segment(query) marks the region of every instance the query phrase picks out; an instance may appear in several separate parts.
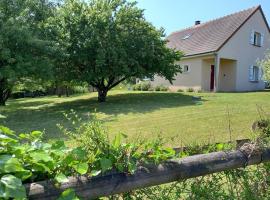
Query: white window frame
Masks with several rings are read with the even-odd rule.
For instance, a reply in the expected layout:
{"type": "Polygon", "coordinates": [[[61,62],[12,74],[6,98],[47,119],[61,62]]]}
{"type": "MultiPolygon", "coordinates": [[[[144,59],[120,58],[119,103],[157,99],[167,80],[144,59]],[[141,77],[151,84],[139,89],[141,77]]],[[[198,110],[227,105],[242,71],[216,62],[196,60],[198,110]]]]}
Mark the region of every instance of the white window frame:
{"type": "Polygon", "coordinates": [[[264,45],[264,34],[262,32],[253,30],[252,31],[250,39],[250,44],[252,44],[254,46],[259,47],[263,47],[264,45]]]}
{"type": "Polygon", "coordinates": [[[190,71],[190,66],[188,65],[183,65],[183,73],[189,73],[190,71]],[[187,67],[187,70],[185,70],[185,67],[187,67]]]}
{"type": "Polygon", "coordinates": [[[249,72],[249,81],[252,82],[258,82],[262,80],[263,73],[261,68],[257,66],[252,65],[251,67],[250,65],[249,72]]]}

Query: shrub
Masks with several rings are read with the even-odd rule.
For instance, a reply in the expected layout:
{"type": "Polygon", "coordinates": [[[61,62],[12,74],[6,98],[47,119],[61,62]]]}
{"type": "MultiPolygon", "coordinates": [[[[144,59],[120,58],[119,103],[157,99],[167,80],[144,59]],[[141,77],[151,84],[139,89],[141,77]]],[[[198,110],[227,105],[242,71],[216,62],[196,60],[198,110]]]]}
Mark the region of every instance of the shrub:
{"type": "Polygon", "coordinates": [[[177,92],[184,92],[184,90],[182,89],[178,89],[177,92]]]}
{"type": "Polygon", "coordinates": [[[194,89],[193,88],[189,88],[185,91],[190,92],[194,92],[194,89]]]}
{"type": "Polygon", "coordinates": [[[150,88],[152,88],[150,82],[143,82],[136,84],[133,86],[133,90],[136,91],[152,91],[154,90],[150,88]]]}
{"type": "Polygon", "coordinates": [[[159,85],[155,87],[155,91],[168,91],[169,89],[169,88],[163,85],[159,85]]]}
{"type": "MultiPolygon", "coordinates": [[[[28,134],[24,133],[16,134],[6,127],[0,126],[0,142],[1,148],[0,161],[0,199],[26,199],[26,192],[23,183],[29,183],[33,182],[53,179],[57,183],[68,182],[67,176],[73,176],[86,175],[91,177],[108,171],[119,172],[134,173],[138,164],[147,163],[159,163],[170,158],[176,157],[175,151],[170,148],[164,147],[161,139],[149,142],[125,143],[123,139],[127,137],[123,134],[117,134],[112,141],[109,139],[107,131],[95,117],[89,122],[82,123],[81,119],[77,115],[73,110],[70,115],[65,115],[71,122],[71,128],[67,129],[58,124],[60,128],[74,143],[73,147],[67,147],[63,141],[59,140],[52,143],[45,143],[42,139],[43,133],[38,131],[34,131],[28,134]]],[[[66,191],[63,193],[69,193],[73,191],[66,191]]]]}
{"type": "Polygon", "coordinates": [[[141,90],[144,91],[149,91],[150,87],[151,89],[151,84],[148,82],[142,82],[141,85],[141,90]]]}
{"type": "Polygon", "coordinates": [[[141,89],[141,84],[136,84],[134,85],[133,86],[133,90],[136,91],[140,91],[141,89]]]}
{"type": "Polygon", "coordinates": [[[154,88],[156,92],[157,91],[160,91],[160,86],[159,85],[154,88]]]}
{"type": "Polygon", "coordinates": [[[167,87],[162,85],[160,89],[160,91],[168,91],[170,89],[167,87]]]}
{"type": "Polygon", "coordinates": [[[147,90],[150,91],[154,91],[154,89],[155,88],[151,87],[147,90]]]}

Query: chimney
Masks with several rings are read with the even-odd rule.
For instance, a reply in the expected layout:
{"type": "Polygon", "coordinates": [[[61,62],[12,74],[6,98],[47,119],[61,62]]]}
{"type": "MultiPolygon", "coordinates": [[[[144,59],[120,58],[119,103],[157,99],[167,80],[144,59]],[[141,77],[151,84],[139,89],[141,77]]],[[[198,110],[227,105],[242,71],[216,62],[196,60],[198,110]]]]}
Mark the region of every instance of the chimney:
{"type": "Polygon", "coordinates": [[[199,21],[198,19],[196,22],[195,20],[195,25],[200,25],[201,23],[200,19],[199,21]]]}

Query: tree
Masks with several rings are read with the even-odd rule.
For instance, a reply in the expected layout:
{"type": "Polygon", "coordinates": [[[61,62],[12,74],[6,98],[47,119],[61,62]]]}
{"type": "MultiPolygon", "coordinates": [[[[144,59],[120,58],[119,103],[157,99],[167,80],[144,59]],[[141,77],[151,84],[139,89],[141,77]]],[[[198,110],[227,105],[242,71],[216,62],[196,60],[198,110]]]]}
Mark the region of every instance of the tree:
{"type": "Polygon", "coordinates": [[[50,47],[51,43],[40,38],[42,35],[42,31],[40,27],[42,21],[50,16],[50,14],[45,12],[45,7],[49,8],[52,4],[45,0],[1,0],[0,3],[0,105],[4,105],[10,94],[14,83],[21,78],[30,77],[48,77],[50,65],[49,53],[52,49],[50,47]]]}
{"type": "Polygon", "coordinates": [[[263,68],[263,72],[264,78],[266,81],[270,82],[270,52],[269,50],[266,54],[265,58],[260,62],[261,67],[263,68]]]}
{"type": "Polygon", "coordinates": [[[63,66],[61,72],[68,72],[67,78],[78,81],[84,81],[97,89],[99,102],[105,102],[108,91],[123,81],[135,77],[152,77],[157,74],[164,77],[171,82],[176,74],[181,71],[180,66],[175,62],[181,59],[182,54],[172,49],[167,48],[163,30],[158,30],[150,23],[146,21],[142,10],[137,7],[135,2],[130,2],[123,0],[92,0],[88,2],[77,0],[67,0],[58,11],[57,17],[50,20],[49,26],[56,28],[57,41],[66,53],[67,57],[67,64],[63,66]]]}

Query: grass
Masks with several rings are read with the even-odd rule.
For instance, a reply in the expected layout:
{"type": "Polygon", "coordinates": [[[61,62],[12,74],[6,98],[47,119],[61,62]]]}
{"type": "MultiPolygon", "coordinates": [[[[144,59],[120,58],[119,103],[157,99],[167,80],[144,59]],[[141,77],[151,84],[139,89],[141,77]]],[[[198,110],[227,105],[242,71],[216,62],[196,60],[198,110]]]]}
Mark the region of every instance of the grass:
{"type": "Polygon", "coordinates": [[[122,132],[130,136],[130,140],[155,138],[159,134],[167,140],[167,143],[173,146],[179,146],[182,144],[207,142],[228,141],[231,135],[233,139],[238,139],[251,137],[252,133],[251,128],[252,123],[259,118],[258,107],[262,107],[265,111],[270,111],[270,94],[268,91],[262,92],[240,93],[186,93],[154,92],[141,92],[113,91],[109,94],[107,103],[99,104],[95,93],[80,95],[66,98],[50,97],[21,99],[8,101],[8,106],[0,108],[0,124],[7,126],[16,131],[25,132],[33,130],[46,130],[46,139],[51,139],[64,137],[56,127],[57,122],[67,126],[67,121],[63,118],[63,113],[67,113],[73,108],[84,120],[88,119],[88,114],[96,111],[97,117],[102,120],[108,129],[111,137],[118,132],[122,132]],[[203,99],[199,103],[193,100],[192,96],[199,96],[203,99]],[[231,130],[230,132],[228,126],[230,120],[231,122],[231,130]]]}

